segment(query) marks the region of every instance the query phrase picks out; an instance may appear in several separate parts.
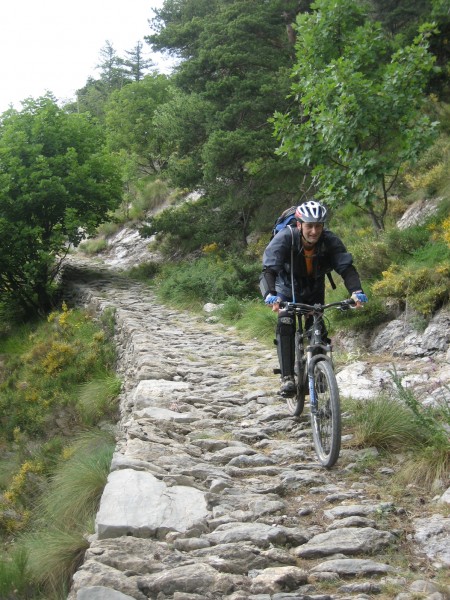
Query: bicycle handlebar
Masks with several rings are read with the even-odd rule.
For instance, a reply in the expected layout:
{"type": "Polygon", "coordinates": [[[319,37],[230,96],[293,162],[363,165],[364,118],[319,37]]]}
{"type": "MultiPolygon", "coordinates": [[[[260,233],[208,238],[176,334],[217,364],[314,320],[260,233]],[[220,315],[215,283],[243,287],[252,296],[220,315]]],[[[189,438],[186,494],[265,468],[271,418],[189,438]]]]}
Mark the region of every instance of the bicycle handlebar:
{"type": "Polygon", "coordinates": [[[306,313],[310,312],[321,313],[325,310],[332,307],[336,307],[342,310],[348,310],[351,306],[355,306],[356,302],[351,298],[343,300],[326,304],[318,304],[310,305],[302,303],[291,302],[287,301],[281,301],[279,304],[281,308],[288,308],[292,309],[297,310],[302,313],[306,313]]]}

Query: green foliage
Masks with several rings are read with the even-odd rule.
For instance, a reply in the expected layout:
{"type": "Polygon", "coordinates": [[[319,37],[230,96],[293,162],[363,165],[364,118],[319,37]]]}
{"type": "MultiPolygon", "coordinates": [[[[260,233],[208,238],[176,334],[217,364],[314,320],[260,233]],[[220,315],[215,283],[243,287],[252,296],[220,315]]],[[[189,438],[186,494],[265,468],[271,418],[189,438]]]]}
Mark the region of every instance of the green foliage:
{"type": "Polygon", "coordinates": [[[108,212],[117,206],[121,196],[121,178],[114,158],[104,151],[101,131],[90,122],[86,115],[70,114],[59,108],[51,96],[25,102],[21,112],[11,109],[2,115],[0,123],[0,243],[0,298],[11,297],[28,311],[48,310],[52,294],[52,285],[60,267],[55,257],[65,254],[68,241],[76,246],[85,234],[93,233],[98,225],[107,218],[108,212]]]}
{"type": "Polygon", "coordinates": [[[131,268],[128,272],[128,276],[132,279],[136,279],[147,283],[155,278],[161,271],[161,264],[156,262],[147,262],[131,268]]]}
{"type": "Polygon", "coordinates": [[[388,193],[394,184],[402,165],[416,158],[431,138],[433,127],[422,111],[426,81],[433,64],[433,58],[427,49],[429,32],[422,32],[412,44],[393,53],[379,26],[368,20],[360,5],[349,0],[320,0],[313,4],[314,12],[302,14],[298,19],[297,62],[293,69],[292,96],[297,106],[287,113],[277,112],[274,120],[276,136],[281,143],[278,152],[306,166],[311,166],[313,175],[317,178],[321,196],[332,205],[341,204],[350,199],[369,213],[377,229],[383,229],[388,205],[388,193]]]}
{"type": "Polygon", "coordinates": [[[170,197],[170,193],[166,183],[160,179],[144,180],[138,184],[138,190],[132,202],[128,215],[131,220],[141,220],[145,221],[149,212],[159,207],[170,197]]]}
{"type": "Polygon", "coordinates": [[[193,261],[174,264],[166,264],[158,277],[158,292],[164,300],[186,307],[193,303],[218,302],[224,302],[228,297],[233,296],[243,299],[254,296],[257,290],[257,284],[260,267],[259,263],[249,263],[240,257],[233,256],[223,259],[217,256],[205,256],[193,261]]]}
{"type": "Polygon", "coordinates": [[[108,245],[106,239],[102,237],[95,237],[97,238],[90,239],[82,242],[79,246],[80,251],[87,255],[94,255],[99,253],[107,249],[108,245]]]}
{"type": "MultiPolygon", "coordinates": [[[[100,331],[90,318],[82,312],[70,310],[64,305],[62,312],[55,312],[50,315],[48,322],[32,329],[27,338],[20,334],[15,354],[7,355],[6,374],[0,385],[1,430],[6,438],[12,440],[16,430],[27,436],[50,434],[58,430],[57,421],[71,421],[71,428],[76,422],[81,423],[82,415],[86,409],[78,404],[79,385],[96,378],[104,378],[106,369],[112,369],[114,364],[114,351],[104,331],[100,331]]],[[[4,342],[3,349],[7,350],[13,344],[4,342]]]]}
{"type": "Polygon", "coordinates": [[[19,598],[24,600],[35,597],[35,593],[34,585],[30,580],[30,576],[27,565],[27,555],[23,548],[18,548],[0,557],[0,598],[7,599],[19,598]]]}
{"type": "Polygon", "coordinates": [[[441,134],[432,146],[426,150],[414,167],[405,174],[405,182],[412,191],[422,190],[428,195],[437,195],[445,183],[448,179],[448,166],[450,162],[450,137],[446,134],[441,134]]]}
{"type": "Polygon", "coordinates": [[[97,511],[101,495],[106,482],[115,445],[114,431],[94,430],[89,430],[85,433],[81,434],[65,449],[63,458],[53,475],[40,502],[40,506],[38,512],[38,532],[45,526],[51,523],[66,530],[78,527],[81,523],[85,524],[97,511]]]}
{"type": "Polygon", "coordinates": [[[353,435],[352,444],[361,447],[372,447],[393,452],[410,449],[422,439],[423,435],[420,425],[415,419],[410,409],[399,401],[384,395],[372,400],[360,401],[346,401],[345,407],[349,410],[351,415],[349,423],[353,435]]]}
{"type": "Polygon", "coordinates": [[[276,322],[277,318],[275,313],[260,300],[245,302],[243,309],[242,315],[235,323],[236,328],[251,338],[256,338],[268,344],[273,344],[275,333],[276,322]]]}
{"type": "Polygon", "coordinates": [[[62,530],[50,525],[48,529],[35,536],[31,535],[25,544],[27,552],[27,566],[36,591],[41,590],[45,594],[44,598],[64,598],[69,594],[71,578],[81,564],[85,553],[90,545],[85,536],[86,527],[80,527],[76,530],[62,530]]]}
{"type": "Polygon", "coordinates": [[[414,481],[438,489],[444,487],[450,468],[450,442],[448,431],[450,424],[450,407],[448,401],[443,397],[441,406],[425,408],[417,399],[411,389],[404,388],[400,378],[394,368],[392,375],[399,398],[410,410],[414,416],[414,420],[420,428],[421,434],[412,448],[412,455],[408,459],[401,472],[400,479],[404,481],[414,481]]]}
{"type": "MultiPolygon", "coordinates": [[[[277,0],[256,4],[251,0],[232,0],[226,3],[214,1],[209,3],[183,0],[177,4],[166,2],[153,21],[156,33],[147,38],[154,49],[172,52],[183,57],[173,79],[175,87],[171,100],[157,110],[154,120],[155,128],[160,131],[162,152],[167,158],[167,174],[173,184],[190,190],[202,188],[210,199],[212,206],[222,212],[222,224],[231,223],[224,236],[231,244],[237,241],[243,245],[250,230],[250,223],[262,201],[286,198],[296,192],[304,174],[295,166],[274,156],[275,143],[267,120],[275,110],[286,106],[293,46],[286,33],[286,27],[290,28],[298,7],[296,1],[277,0]]],[[[215,232],[214,215],[206,214],[198,225],[204,232],[204,222],[209,220],[208,227],[221,237],[221,228],[215,232]]],[[[193,237],[202,238],[195,221],[190,230],[193,237]]],[[[190,248],[199,248],[201,244],[192,242],[190,248]]],[[[217,241],[209,236],[203,242],[217,241]]]]}
{"type": "Polygon", "coordinates": [[[117,407],[117,398],[120,392],[122,383],[119,377],[112,373],[105,373],[103,377],[94,379],[82,384],[79,388],[77,406],[81,421],[86,426],[91,427],[99,423],[106,415],[111,417],[115,414],[117,407]]]}
{"type": "Polygon", "coordinates": [[[58,465],[35,506],[31,523],[27,531],[18,537],[17,542],[10,554],[4,555],[0,560],[0,588],[3,598],[18,591],[22,593],[21,598],[29,598],[46,597],[58,597],[62,594],[67,595],[72,575],[79,566],[87,547],[86,532],[92,532],[95,515],[98,509],[100,498],[110,470],[110,464],[115,445],[114,432],[91,430],[80,435],[65,449],[63,455],[58,454],[58,465]]]}
{"type": "Polygon", "coordinates": [[[350,412],[349,425],[353,433],[352,444],[361,447],[375,447],[390,453],[401,452],[403,456],[402,463],[396,478],[401,484],[413,483],[437,490],[445,488],[450,466],[450,441],[448,435],[448,428],[450,424],[450,407],[444,397],[441,405],[436,407],[424,407],[415,396],[411,389],[402,387],[401,379],[394,369],[391,374],[397,392],[396,396],[381,396],[372,400],[364,401],[345,400],[345,408],[350,412]]]}
{"type": "Polygon", "coordinates": [[[166,241],[168,245],[167,252],[181,251],[186,254],[211,243],[221,244],[225,245],[235,234],[235,230],[238,226],[238,216],[230,211],[227,206],[214,207],[211,200],[205,196],[198,200],[185,202],[180,205],[167,208],[150,219],[149,224],[144,226],[141,231],[143,236],[149,236],[157,234],[162,234],[171,236],[166,241]]]}
{"type": "Polygon", "coordinates": [[[115,444],[114,430],[106,430],[106,420],[117,418],[115,398],[120,391],[120,381],[110,370],[114,364],[114,348],[110,341],[113,331],[113,312],[108,310],[102,317],[103,330],[99,328],[86,313],[70,310],[64,304],[62,311],[53,313],[46,322],[28,324],[12,330],[8,337],[0,339],[0,350],[5,360],[0,383],[0,397],[1,409],[0,434],[9,457],[7,466],[0,462],[0,533],[9,546],[0,557],[0,594],[2,598],[61,598],[67,596],[72,574],[79,565],[87,545],[86,532],[93,531],[93,521],[110,468],[110,463],[115,444]],[[102,430],[87,430],[77,435],[80,427],[91,426],[102,420],[102,430]]]}
{"type": "Polygon", "coordinates": [[[167,76],[159,74],[147,75],[140,81],[131,83],[112,93],[105,107],[105,121],[108,144],[111,149],[116,151],[123,150],[136,155],[141,168],[148,172],[158,173],[164,165],[164,159],[162,158],[157,126],[153,125],[153,117],[157,108],[169,99],[169,81],[167,76]]]}
{"type": "Polygon", "coordinates": [[[448,248],[441,244],[439,248],[433,248],[431,252],[439,261],[439,265],[416,266],[412,269],[411,264],[392,264],[383,274],[383,279],[375,283],[372,288],[373,292],[381,297],[397,299],[402,307],[407,303],[421,314],[428,317],[449,300],[450,278],[450,258],[442,263],[438,253],[448,254],[448,248]]]}

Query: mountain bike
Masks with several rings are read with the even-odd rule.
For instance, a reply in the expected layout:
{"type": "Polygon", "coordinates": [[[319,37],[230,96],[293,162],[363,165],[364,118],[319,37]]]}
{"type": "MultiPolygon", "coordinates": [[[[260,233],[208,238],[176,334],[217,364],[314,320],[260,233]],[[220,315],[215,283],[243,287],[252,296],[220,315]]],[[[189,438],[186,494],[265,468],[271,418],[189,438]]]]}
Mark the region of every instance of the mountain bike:
{"type": "Polygon", "coordinates": [[[324,467],[330,467],[335,464],[339,456],[341,441],[341,418],[339,393],[332,360],[332,348],[329,340],[325,336],[323,322],[325,310],[333,307],[342,310],[347,310],[355,304],[354,300],[349,299],[341,301],[325,304],[310,305],[291,302],[280,302],[280,308],[291,311],[295,316],[297,323],[295,338],[295,368],[296,395],[286,399],[288,408],[293,416],[299,416],[303,411],[306,397],[309,393],[310,403],[310,416],[314,446],[320,462],[324,467]]]}

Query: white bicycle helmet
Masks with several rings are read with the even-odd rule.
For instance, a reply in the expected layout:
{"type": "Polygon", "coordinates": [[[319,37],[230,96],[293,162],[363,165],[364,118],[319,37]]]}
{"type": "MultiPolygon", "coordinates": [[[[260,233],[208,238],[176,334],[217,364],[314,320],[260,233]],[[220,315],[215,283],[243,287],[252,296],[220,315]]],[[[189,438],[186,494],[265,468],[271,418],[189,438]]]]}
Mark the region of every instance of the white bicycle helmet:
{"type": "Polygon", "coordinates": [[[311,223],[324,223],[326,219],[327,209],[323,205],[318,202],[314,200],[310,200],[297,207],[295,214],[296,220],[300,222],[311,223]]]}

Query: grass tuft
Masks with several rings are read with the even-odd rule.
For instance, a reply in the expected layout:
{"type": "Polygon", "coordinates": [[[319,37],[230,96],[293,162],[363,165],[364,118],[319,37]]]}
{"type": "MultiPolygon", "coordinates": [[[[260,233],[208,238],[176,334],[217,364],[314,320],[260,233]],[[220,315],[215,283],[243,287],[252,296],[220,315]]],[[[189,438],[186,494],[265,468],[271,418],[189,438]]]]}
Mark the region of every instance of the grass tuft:
{"type": "Polygon", "coordinates": [[[375,399],[363,401],[348,401],[344,404],[351,414],[350,422],[353,434],[352,444],[358,447],[374,447],[387,451],[396,451],[408,449],[414,446],[422,436],[421,428],[414,419],[412,412],[398,401],[386,396],[380,396],[375,399]]]}
{"type": "Polygon", "coordinates": [[[79,392],[77,406],[83,424],[89,426],[93,426],[106,418],[112,419],[115,415],[117,408],[117,397],[120,392],[122,383],[115,373],[105,373],[103,377],[94,379],[79,386],[79,392]]]}
{"type": "Polygon", "coordinates": [[[115,445],[114,438],[110,431],[93,430],[80,435],[75,442],[64,453],[67,458],[60,465],[51,479],[49,486],[41,501],[40,517],[46,523],[56,523],[66,529],[70,526],[77,527],[78,522],[83,522],[96,512],[110,469],[110,465],[115,445]]]}

